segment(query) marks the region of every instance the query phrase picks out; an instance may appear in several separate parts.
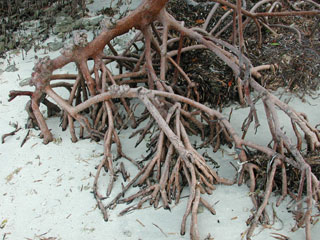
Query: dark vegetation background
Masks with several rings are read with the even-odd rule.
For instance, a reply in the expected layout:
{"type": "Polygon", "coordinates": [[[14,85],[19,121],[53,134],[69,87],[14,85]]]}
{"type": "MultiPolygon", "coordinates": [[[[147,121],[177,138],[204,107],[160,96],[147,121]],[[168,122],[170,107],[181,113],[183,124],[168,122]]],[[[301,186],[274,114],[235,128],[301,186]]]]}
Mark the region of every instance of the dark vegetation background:
{"type": "MultiPolygon", "coordinates": [[[[245,31],[246,54],[252,61],[254,65],[269,64],[276,64],[280,66],[272,73],[264,74],[261,81],[265,87],[274,90],[282,87],[297,94],[302,98],[306,95],[314,94],[314,90],[318,89],[320,81],[320,16],[311,17],[299,16],[294,17],[268,18],[269,23],[286,25],[295,27],[301,34],[301,43],[299,43],[298,35],[294,32],[284,28],[274,28],[277,34],[273,34],[267,28],[262,28],[263,42],[261,49],[257,45],[257,36],[254,24],[249,24],[245,31]]],[[[6,51],[19,48],[27,52],[34,46],[35,51],[41,47],[41,42],[45,41],[51,33],[58,34],[53,27],[60,22],[59,16],[67,16],[69,21],[85,17],[87,12],[86,5],[91,1],[79,0],[0,0],[0,57],[4,55],[6,51]]],[[[198,84],[201,95],[201,102],[209,103],[215,107],[222,107],[226,104],[238,100],[236,85],[231,70],[209,51],[205,50],[189,51],[183,55],[181,64],[187,74],[198,84]]],[[[187,27],[201,27],[214,2],[199,0],[197,5],[192,5],[188,0],[170,0],[167,7],[168,11],[179,20],[184,21],[187,27]]],[[[209,24],[209,30],[228,9],[219,7],[209,24]]],[[[77,29],[85,29],[91,31],[82,24],[75,24],[71,26],[61,25],[64,30],[70,32],[77,29]]],[[[280,1],[282,5],[280,11],[293,11],[292,7],[289,3],[295,1],[280,1]]],[[[110,10],[110,6],[105,6],[98,14],[111,16],[116,9],[110,10]]],[[[232,29],[230,27],[218,37],[229,41],[232,29]]],[[[252,0],[246,0],[248,10],[258,1],[252,0]]],[[[232,20],[232,14],[230,14],[219,29],[223,27],[226,23],[232,20]]],[[[68,36],[65,31],[62,37],[61,46],[68,36]]],[[[185,38],[184,46],[195,44],[185,38]]],[[[305,10],[310,10],[310,5],[305,5],[305,10]]],[[[258,11],[265,11],[262,6],[258,11]]],[[[179,84],[184,84],[182,78],[179,84]]]]}
{"type": "Polygon", "coordinates": [[[0,0],[0,55],[6,51],[20,47],[28,51],[35,40],[43,41],[47,39],[53,26],[56,22],[56,15],[62,13],[77,18],[84,16],[86,10],[85,0],[12,0],[0,0]],[[26,30],[30,25],[23,22],[39,20],[39,31],[35,32],[29,36],[21,36],[20,32],[26,30]]]}

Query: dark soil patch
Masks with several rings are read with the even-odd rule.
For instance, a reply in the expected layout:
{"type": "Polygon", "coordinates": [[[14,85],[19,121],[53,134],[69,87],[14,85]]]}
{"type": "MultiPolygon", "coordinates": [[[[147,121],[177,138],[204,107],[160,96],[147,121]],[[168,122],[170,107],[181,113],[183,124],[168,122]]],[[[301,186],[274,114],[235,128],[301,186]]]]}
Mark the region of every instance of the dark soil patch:
{"type": "Polygon", "coordinates": [[[320,17],[288,17],[281,19],[274,19],[272,24],[278,24],[290,26],[294,26],[301,34],[301,43],[299,43],[299,37],[297,33],[285,28],[273,27],[273,28],[279,35],[275,35],[265,29],[263,36],[263,43],[262,48],[258,49],[256,46],[256,41],[252,38],[249,39],[247,49],[249,58],[251,59],[254,65],[269,64],[278,64],[279,68],[274,75],[266,73],[262,81],[267,87],[274,90],[280,87],[286,88],[293,92],[304,93],[310,93],[319,87],[320,79],[320,17]]]}
{"type": "MultiPolygon", "coordinates": [[[[267,71],[263,73],[262,84],[269,89],[275,90],[280,87],[285,88],[300,95],[305,94],[310,94],[319,87],[320,79],[320,21],[319,16],[309,17],[299,16],[297,17],[269,17],[269,24],[280,24],[288,26],[294,26],[301,34],[301,43],[298,42],[298,34],[289,29],[277,27],[272,27],[277,33],[277,35],[272,34],[268,29],[262,27],[263,41],[261,48],[258,46],[256,26],[251,22],[246,29],[244,34],[246,47],[246,54],[255,66],[266,64],[277,64],[279,67],[276,72],[267,71]]],[[[199,84],[199,88],[202,93],[201,102],[207,102],[211,105],[216,106],[222,102],[226,104],[230,101],[237,99],[237,90],[231,75],[230,70],[223,64],[211,53],[201,50],[182,54],[182,64],[181,65],[190,78],[199,84]],[[210,69],[219,69],[218,73],[210,69]]],[[[205,1],[196,1],[201,3],[195,6],[189,5],[183,0],[171,0],[168,5],[168,12],[179,20],[183,20],[188,27],[201,27],[214,4],[204,4],[205,1]]],[[[209,24],[208,30],[218,22],[221,17],[229,9],[219,7],[209,24]]],[[[231,26],[219,36],[223,39],[231,43],[230,38],[232,31],[231,26]]],[[[222,29],[224,25],[232,20],[232,13],[223,22],[216,32],[222,29]]],[[[247,1],[247,9],[249,9],[254,5],[256,1],[247,1]]],[[[290,6],[284,4],[281,11],[291,11],[290,6]]],[[[304,5],[301,10],[312,10],[311,5],[304,5]]],[[[258,9],[259,13],[265,11],[266,4],[258,9]]]]}
{"type": "Polygon", "coordinates": [[[42,41],[46,40],[49,36],[50,31],[56,22],[55,17],[59,14],[63,14],[67,16],[71,16],[75,19],[77,19],[84,15],[86,10],[84,6],[81,5],[82,1],[68,0],[31,0],[25,1],[10,0],[6,1],[0,1],[0,56],[6,51],[18,48],[22,48],[28,51],[36,40],[42,41]],[[28,26],[22,23],[39,19],[38,35],[20,36],[19,32],[22,31],[27,30],[28,26]]]}

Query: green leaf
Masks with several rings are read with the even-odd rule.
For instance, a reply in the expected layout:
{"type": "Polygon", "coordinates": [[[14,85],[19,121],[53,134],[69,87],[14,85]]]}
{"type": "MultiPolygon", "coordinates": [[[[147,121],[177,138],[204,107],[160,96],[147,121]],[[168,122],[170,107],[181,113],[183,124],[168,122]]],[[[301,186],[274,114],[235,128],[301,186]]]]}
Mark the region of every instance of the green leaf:
{"type": "Polygon", "coordinates": [[[7,219],[6,219],[2,221],[0,225],[0,229],[3,229],[6,225],[8,221],[7,219]]]}
{"type": "Polygon", "coordinates": [[[277,46],[281,44],[274,42],[276,43],[270,43],[270,45],[275,46],[277,46]]]}

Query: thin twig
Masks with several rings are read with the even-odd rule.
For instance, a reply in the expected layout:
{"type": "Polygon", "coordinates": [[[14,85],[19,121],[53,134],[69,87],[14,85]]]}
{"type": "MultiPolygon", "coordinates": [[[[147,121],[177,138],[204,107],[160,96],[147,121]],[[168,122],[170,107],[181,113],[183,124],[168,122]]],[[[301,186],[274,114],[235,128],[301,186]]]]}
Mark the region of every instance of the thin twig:
{"type": "Polygon", "coordinates": [[[29,138],[29,133],[30,135],[31,130],[28,130],[27,134],[26,135],[21,143],[20,147],[24,147],[23,146],[29,138]]]}
{"type": "Polygon", "coordinates": [[[1,140],[2,144],[5,143],[5,139],[6,137],[15,135],[15,133],[17,133],[20,129],[21,131],[21,127],[17,127],[19,126],[17,125],[15,130],[9,133],[5,134],[2,135],[1,140]]]}
{"type": "Polygon", "coordinates": [[[154,223],[151,223],[156,227],[157,227],[166,238],[169,237],[167,235],[159,226],[154,223]]]}

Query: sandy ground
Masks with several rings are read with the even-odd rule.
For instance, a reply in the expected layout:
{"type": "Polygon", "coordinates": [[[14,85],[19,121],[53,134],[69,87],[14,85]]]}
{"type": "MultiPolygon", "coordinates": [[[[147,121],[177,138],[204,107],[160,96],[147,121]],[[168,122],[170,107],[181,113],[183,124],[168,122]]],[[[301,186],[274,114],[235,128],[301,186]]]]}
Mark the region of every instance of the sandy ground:
{"type": "MultiPolygon", "coordinates": [[[[55,138],[54,142],[44,145],[39,137],[40,130],[30,129],[28,141],[20,148],[21,143],[29,130],[24,128],[27,118],[27,114],[24,109],[27,98],[23,97],[16,98],[13,102],[8,103],[8,94],[10,90],[33,90],[28,86],[22,87],[18,84],[25,78],[30,77],[36,56],[41,57],[45,56],[42,50],[35,53],[31,49],[23,59],[21,52],[10,52],[5,60],[0,58],[0,136],[14,130],[13,124],[17,123],[22,129],[13,136],[6,138],[5,144],[0,144],[0,239],[45,239],[50,237],[57,239],[189,239],[189,229],[190,217],[187,223],[187,233],[184,237],[179,234],[181,221],[186,207],[187,198],[182,198],[177,206],[172,205],[171,210],[155,209],[145,205],[144,209],[134,211],[121,217],[117,214],[128,205],[119,205],[113,210],[109,212],[110,218],[109,222],[104,222],[100,211],[96,206],[96,202],[91,192],[95,173],[95,168],[102,160],[103,147],[101,142],[97,143],[89,140],[81,140],[76,143],[72,143],[68,131],[63,132],[59,126],[60,120],[58,116],[46,120],[55,138]],[[4,71],[8,66],[14,64],[18,70],[14,72],[4,71]]],[[[201,209],[198,216],[199,228],[202,240],[209,235],[214,239],[222,240],[227,239],[241,239],[241,234],[245,232],[247,228],[245,222],[251,214],[252,205],[249,195],[249,190],[246,185],[223,186],[219,185],[211,196],[205,196],[208,202],[216,208],[217,215],[212,215],[205,209],[201,209]]],[[[275,211],[278,217],[275,224],[264,229],[260,225],[255,232],[254,240],[265,239],[274,239],[272,233],[278,233],[283,234],[295,240],[305,239],[304,228],[292,233],[291,229],[295,223],[287,208],[290,202],[289,196],[275,211]]],[[[281,100],[290,99],[290,103],[296,110],[306,112],[312,125],[320,122],[319,98],[313,99],[309,97],[303,102],[292,94],[284,93],[281,100]]],[[[206,151],[219,163],[220,167],[218,171],[223,177],[234,178],[236,172],[229,162],[237,165],[237,161],[233,158],[233,150],[225,148],[213,154],[211,149],[202,149],[201,152],[206,151]]],[[[140,160],[145,153],[145,142],[134,148],[137,138],[129,139],[132,129],[121,131],[120,137],[123,145],[123,151],[135,160],[140,160]]],[[[257,106],[262,126],[255,135],[252,131],[248,135],[248,139],[265,145],[270,139],[261,102],[257,102],[257,106]]],[[[232,121],[233,126],[238,130],[249,111],[249,108],[239,108],[233,105],[234,110],[232,121]]],[[[287,133],[295,141],[288,119],[285,115],[280,114],[282,125],[288,129],[287,133]]],[[[136,171],[132,164],[123,158],[114,163],[116,167],[122,160],[133,178],[136,171]]],[[[99,186],[102,192],[108,182],[108,175],[103,172],[99,186]]],[[[313,239],[320,235],[320,224],[318,223],[311,227],[313,239]]],[[[111,198],[121,189],[122,178],[119,176],[112,193],[111,198]]],[[[271,215],[277,196],[272,196],[268,208],[271,215]]],[[[60,71],[71,73],[75,71],[75,66],[71,64],[60,71]]],[[[58,52],[48,53],[52,58],[58,55],[58,52]]],[[[184,190],[181,196],[188,196],[188,191],[184,190]]],[[[230,108],[224,110],[225,115],[229,114],[230,108]]],[[[137,191],[137,189],[131,189],[128,193],[137,191]]],[[[95,9],[99,6],[93,5],[91,9],[95,9]]],[[[313,214],[319,214],[314,208],[313,214]]]]}

